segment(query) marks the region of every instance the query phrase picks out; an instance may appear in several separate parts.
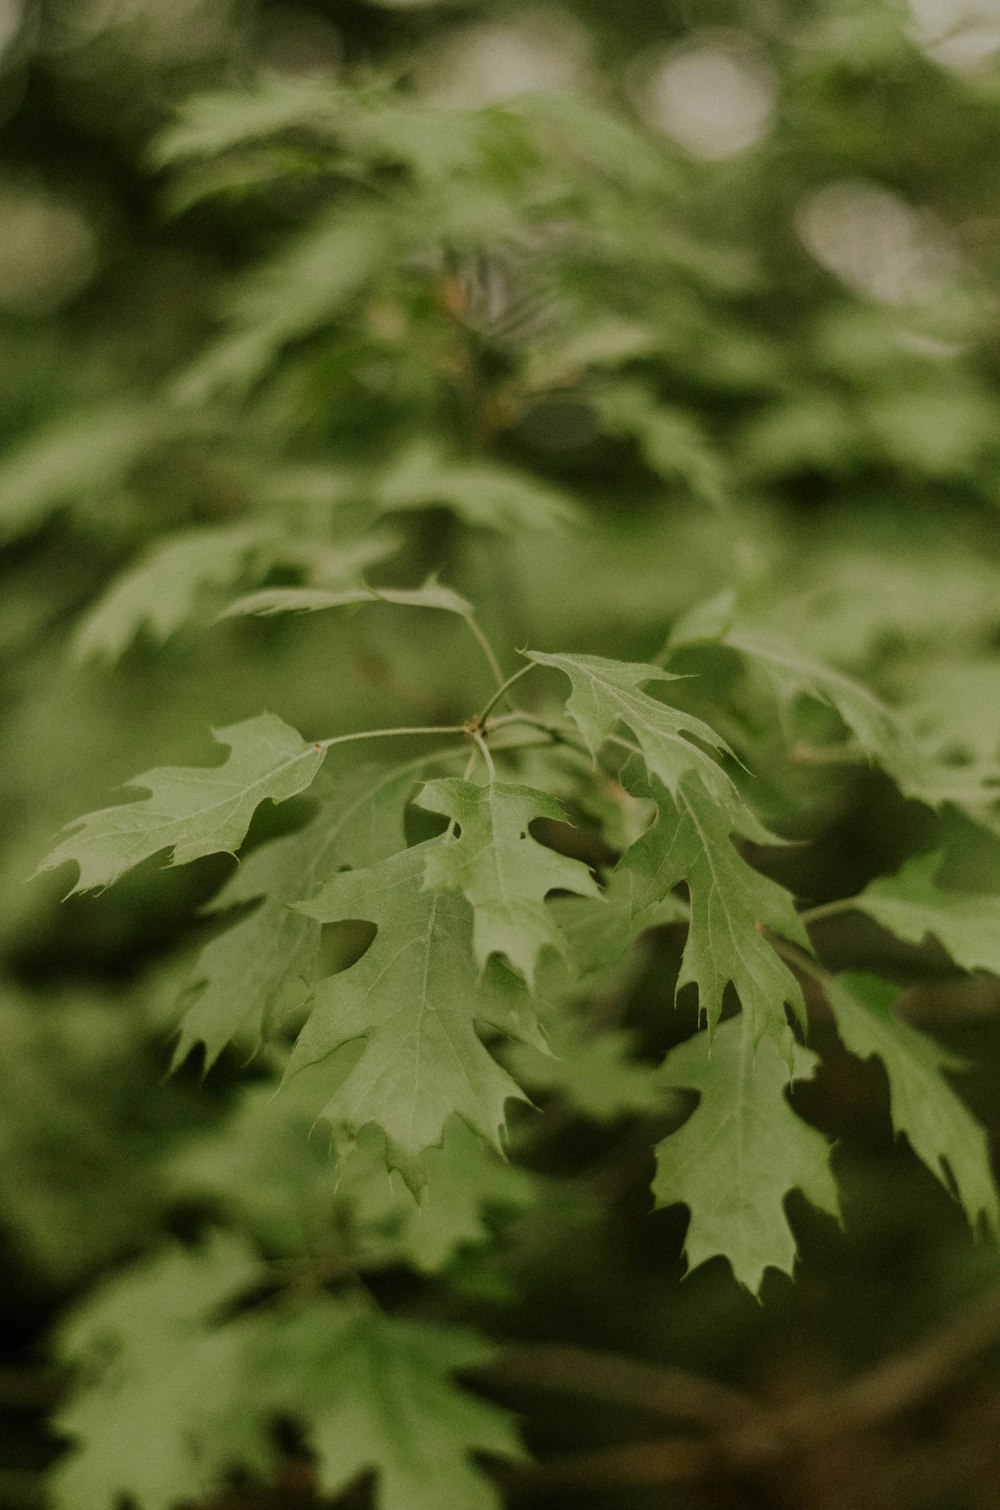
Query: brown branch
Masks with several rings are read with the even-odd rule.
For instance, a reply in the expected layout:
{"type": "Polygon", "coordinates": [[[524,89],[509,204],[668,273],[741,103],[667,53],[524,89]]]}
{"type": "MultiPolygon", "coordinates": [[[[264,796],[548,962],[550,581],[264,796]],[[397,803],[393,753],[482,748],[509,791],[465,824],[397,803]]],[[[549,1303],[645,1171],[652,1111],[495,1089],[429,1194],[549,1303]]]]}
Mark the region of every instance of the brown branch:
{"type": "Polygon", "coordinates": [[[710,1445],[698,1440],[671,1439],[662,1441],[638,1443],[556,1458],[524,1470],[502,1470],[497,1476],[504,1491],[513,1497],[521,1498],[557,1489],[600,1490],[649,1487],[704,1478],[719,1462],[710,1445]]]}
{"type": "Polygon", "coordinates": [[[1000,1341],[1000,1291],[993,1291],[960,1311],[949,1323],[910,1349],[896,1355],[840,1389],[779,1412],[779,1429],[789,1444],[810,1444],[877,1425],[918,1406],[945,1388],[968,1362],[1000,1341]]]}
{"type": "Polygon", "coordinates": [[[1000,1291],[994,1291],[965,1308],[946,1325],[913,1347],[895,1355],[847,1385],[788,1406],[769,1407],[728,1386],[677,1370],[571,1347],[531,1343],[512,1347],[483,1375],[490,1383],[551,1391],[703,1428],[706,1436],[645,1442],[558,1457],[543,1464],[502,1472],[502,1485],[521,1496],[553,1488],[601,1489],[657,1485],[705,1478],[720,1471],[743,1473],[768,1470],[781,1459],[806,1453],[828,1441],[873,1429],[917,1407],[947,1387],[977,1355],[1000,1343],[1000,1291]]]}
{"type": "Polygon", "coordinates": [[[519,1345],[509,1348],[487,1368],[485,1376],[492,1384],[559,1392],[605,1405],[716,1430],[738,1423],[758,1422],[766,1413],[748,1396],[726,1385],[677,1369],[665,1368],[634,1360],[577,1347],[535,1343],[519,1345]]]}

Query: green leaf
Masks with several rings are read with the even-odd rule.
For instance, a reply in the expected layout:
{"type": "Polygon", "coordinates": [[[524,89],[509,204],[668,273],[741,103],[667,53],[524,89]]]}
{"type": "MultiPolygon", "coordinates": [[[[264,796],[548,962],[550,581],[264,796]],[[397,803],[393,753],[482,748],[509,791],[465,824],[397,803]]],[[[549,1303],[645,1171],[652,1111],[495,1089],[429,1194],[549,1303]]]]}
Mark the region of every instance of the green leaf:
{"type": "Polygon", "coordinates": [[[648,664],[622,662],[589,655],[545,654],[528,650],[527,655],[535,663],[556,668],[569,677],[573,687],[565,708],[580,730],[593,755],[621,723],[627,725],[637,741],[649,771],[673,794],[686,774],[693,771],[716,801],[735,810],[739,800],[727,775],[707,750],[724,755],[733,754],[724,740],[702,720],[659,701],[640,690],[644,682],[676,680],[675,675],[648,664]]]}
{"type": "Polygon", "coordinates": [[[428,851],[424,885],[431,890],[459,890],[474,908],[473,943],[477,959],[484,967],[492,954],[501,954],[534,987],[537,960],[546,946],[566,954],[566,942],[544,900],[551,891],[561,890],[598,898],[600,891],[585,865],[538,844],[528,829],[533,820],[544,817],[565,823],[567,817],[558,803],[536,788],[492,781],[484,787],[460,778],[443,778],[426,783],[416,798],[416,806],[448,816],[458,827],[458,834],[448,834],[444,843],[428,851]]]}
{"type": "Polygon", "coordinates": [[[720,1019],[726,986],[732,984],[748,1019],[753,1043],[767,1035],[781,1052],[788,1054],[792,1041],[784,1010],[786,1002],[803,1024],[806,1010],[798,981],[760,931],[765,926],[809,949],[809,938],[786,890],[749,866],[732,843],[732,819],[714,803],[699,782],[688,776],[673,797],[655,780],[644,781],[636,762],[625,771],[623,781],[636,796],[655,798],[659,815],[643,836],[624,854],[612,878],[623,889],[628,884],[633,930],[662,922],[661,908],[681,880],[687,884],[690,901],[690,922],[677,989],[691,982],[698,986],[700,1008],[712,1033],[720,1019]]]}
{"type": "Polygon", "coordinates": [[[959,966],[968,971],[983,969],[1000,975],[1000,895],[949,890],[936,885],[934,879],[942,858],[938,853],[912,858],[894,876],[874,879],[854,901],[856,907],[902,939],[918,945],[932,934],[959,966]]]}
{"type": "Polygon", "coordinates": [[[881,766],[905,795],[937,809],[947,803],[957,807],[979,825],[1000,833],[1000,815],[997,811],[1000,770],[992,760],[972,766],[949,764],[940,759],[932,741],[927,749],[911,734],[904,717],[892,710],[864,686],[839,671],[803,655],[778,638],[729,624],[727,603],[724,596],[685,616],[687,622],[676,626],[670,641],[672,647],[710,639],[740,652],[769,679],[786,708],[803,695],[830,706],[854,736],[862,753],[881,766]]]}
{"type": "Polygon", "coordinates": [[[335,875],[301,911],[322,923],[353,919],[374,923],[378,930],[371,946],[356,964],[319,984],[314,994],[312,1011],[292,1054],[289,1073],[329,1058],[335,1089],[321,1111],[339,1140],[352,1140],[363,1126],[374,1121],[385,1132],[390,1163],[408,1173],[420,1152],[441,1143],[446,1120],[455,1113],[499,1149],[508,1099],[527,1099],[482,1043],[477,1028],[542,1045],[534,1002],[520,979],[494,958],[480,971],[472,947],[473,917],[470,905],[460,895],[424,890],[423,881],[429,856],[445,842],[438,838],[412,848],[374,867],[335,875]],[[345,1075],[336,1050],[360,1040],[358,1056],[345,1075]]]}
{"type": "Polygon", "coordinates": [[[211,157],[286,131],[315,127],[334,129],[350,110],[353,102],[347,92],[332,85],[328,78],[273,75],[244,91],[230,90],[196,95],[184,103],[174,123],[161,132],[155,141],[150,159],[159,167],[194,159],[211,157]]]}
{"type": "Polygon", "coordinates": [[[79,865],[79,878],[69,894],[110,885],[128,870],[167,847],[173,849],[169,864],[183,864],[215,852],[233,853],[243,841],[256,807],[266,798],[279,803],[303,791],[313,781],[326,753],[321,747],[307,742],[274,714],[262,715],[214,732],[213,737],[232,751],[222,765],[208,768],[161,767],[134,778],[128,785],[147,788],[150,795],[142,800],[93,812],[70,825],[68,835],[37,868],[44,872],[72,860],[79,865]]]}
{"type": "Polygon", "coordinates": [[[441,1510],[444,1506],[472,1510],[500,1510],[500,1496],[473,1462],[473,1452],[517,1460],[524,1456],[508,1414],[454,1384],[453,1373],[487,1362],[494,1350],[471,1332],[396,1319],[326,1296],[297,1311],[277,1316],[271,1325],[262,1327],[246,1358],[245,1395],[248,1411],[259,1412],[262,1397],[272,1412],[300,1421],[317,1460],[318,1487],[323,1496],[338,1495],[365,1471],[377,1473],[377,1510],[441,1510]]]}
{"type": "Polygon", "coordinates": [[[310,612],[329,608],[382,602],[396,605],[441,610],[468,617],[473,613],[472,605],[456,593],[432,579],[417,589],[372,588],[362,584],[333,591],[309,587],[262,590],[245,596],[230,604],[219,617],[224,618],[247,615],[272,615],[287,612],[310,612]]]}
{"type": "Polygon", "coordinates": [[[473,1452],[517,1459],[524,1456],[507,1413],[459,1388],[452,1375],[490,1359],[492,1347],[470,1332],[388,1318],[351,1300],[323,1296],[304,1304],[260,1307],[231,1321],[223,1318],[225,1307],[260,1284],[266,1273],[238,1239],[217,1236],[201,1251],[172,1249],[110,1283],[62,1330],[61,1357],[84,1370],[78,1393],[59,1413],[56,1425],[78,1445],[58,1466],[51,1480],[57,1510],[112,1510],[127,1495],[143,1510],[178,1510],[179,1505],[206,1499],[236,1467],[267,1475],[278,1465],[272,1430],[280,1418],[297,1422],[316,1456],[321,1494],[337,1495],[365,1472],[378,1473],[375,1503],[382,1510],[437,1510],[443,1502],[477,1510],[500,1510],[497,1494],[473,1462],[473,1452]]]}
{"type": "Polygon", "coordinates": [[[860,1058],[879,1057],[889,1080],[890,1108],[894,1130],[905,1135],[916,1153],[949,1190],[955,1192],[973,1228],[982,1216],[990,1229],[1000,1236],[1000,1200],[992,1177],[987,1136],[943,1076],[967,1069],[966,1063],[900,1018],[892,1007],[898,993],[891,984],[869,975],[843,975],[826,983],[826,991],[841,1038],[848,1049],[860,1058]]]}
{"type": "Polygon", "coordinates": [[[162,540],[145,559],[118,579],[84,618],[74,638],[73,653],[81,659],[97,655],[116,660],[144,627],[159,641],[164,641],[193,616],[204,589],[229,586],[253,565],[265,571],[274,550],[274,539],[260,528],[240,527],[228,529],[191,531],[162,540]]]}
{"type": "Polygon", "coordinates": [[[723,635],[721,642],[740,652],[763,670],[785,702],[804,695],[831,706],[855,737],[864,752],[894,775],[914,759],[915,754],[905,730],[892,712],[868,689],[837,670],[802,655],[777,638],[734,627],[723,635]]]}
{"type": "Polygon", "coordinates": [[[489,1245],[494,1240],[495,1218],[528,1209],[538,1201],[537,1178],[498,1156],[457,1117],[447,1124],[442,1148],[428,1150],[422,1159],[426,1181],[417,1198],[396,1171],[387,1171],[381,1137],[364,1135],[343,1161],[333,1162],[325,1139],[314,1136],[315,1098],[310,1079],[315,1070],[294,1076],[277,1094],[273,1079],[246,1087],[233,1113],[218,1127],[188,1143],[167,1165],[167,1185],[174,1199],[210,1205],[213,1214],[246,1230],[273,1252],[302,1256],[303,1251],[342,1254],[345,1269],[407,1264],[424,1273],[444,1272],[464,1251],[489,1245]]]}
{"type": "MultiPolygon", "coordinates": [[[[799,1188],[818,1209],[839,1216],[838,1196],[829,1165],[829,1146],[823,1136],[796,1117],[784,1095],[789,1079],[786,1059],[765,1039],[754,1048],[746,1022],[740,1017],[722,1023],[711,1042],[703,1031],[670,1052],[662,1070],[665,1085],[699,1092],[700,1102],[683,1126],[657,1146],[657,1170],[652,1189],[659,1208],[682,1202],[692,1210],[685,1251],[692,1268],[720,1254],[728,1258],[738,1281],[757,1294],[768,1266],[792,1274],[797,1248],[784,1209],[785,1197],[799,1188]]],[[[809,1078],[817,1062],[816,1056],[796,1043],[793,1050],[792,1079],[809,1078]]]]}
{"type": "Polygon", "coordinates": [[[510,532],[525,530],[559,530],[580,520],[576,507],[565,494],[527,472],[497,462],[449,460],[430,445],[419,444],[403,455],[380,480],[374,492],[374,502],[383,511],[409,510],[434,506],[446,507],[471,526],[510,532]]]}
{"type": "Polygon", "coordinates": [[[617,382],[604,385],[596,394],[599,411],[609,433],[634,436],[644,459],[652,471],[669,483],[683,482],[693,495],[713,509],[726,510],[730,494],[730,486],[720,457],[694,415],[662,404],[640,383],[617,382]]]}
{"type": "Polygon", "coordinates": [[[627,186],[628,191],[642,196],[661,191],[676,192],[681,182],[677,164],[653,139],[595,100],[576,93],[549,91],[527,94],[518,100],[516,110],[549,138],[546,147],[585,165],[588,178],[596,173],[615,186],[627,186]]]}
{"type": "Polygon", "coordinates": [[[340,203],[296,240],[285,253],[251,272],[228,301],[227,333],[198,359],[176,384],[173,396],[178,405],[197,407],[224,391],[244,392],[263,376],[287,344],[328,326],[397,253],[396,224],[382,206],[363,203],[347,209],[340,203]]]}
{"type": "Polygon", "coordinates": [[[387,769],[367,766],[337,773],[334,796],[305,829],[266,844],[252,852],[210,904],[213,912],[254,900],[257,908],[204,946],[192,971],[191,984],[200,993],[184,1015],[173,1063],[179,1066],[198,1042],[203,1044],[206,1071],[229,1041],[241,1034],[256,1048],[288,1015],[303,1003],[316,979],[320,953],[320,925],[290,905],[309,896],[317,885],[343,866],[368,866],[405,848],[403,813],[416,777],[413,762],[387,769]]]}
{"type": "Polygon", "coordinates": [[[241,1240],[231,1236],[215,1236],[202,1251],[173,1248],[108,1283],[62,1326],[57,1342],[60,1360],[82,1370],[82,1388],[55,1416],[56,1429],[76,1442],[76,1449],[58,1464],[50,1482],[56,1510],[111,1510],[127,1495],[135,1498],[142,1510],[172,1510],[182,1503],[200,1499],[216,1485],[229,1467],[242,1458],[258,1459],[266,1450],[266,1436],[254,1445],[249,1421],[241,1434],[220,1428],[224,1398],[239,1375],[237,1332],[218,1329],[214,1322],[225,1305],[260,1282],[261,1266],[241,1240]]]}
{"type": "Polygon", "coordinates": [[[537,1198],[536,1177],[502,1158],[477,1137],[457,1117],[447,1126],[442,1147],[428,1150],[422,1159],[427,1181],[416,1200],[395,1174],[392,1178],[397,1190],[397,1207],[403,1205],[403,1217],[397,1241],[404,1257],[419,1271],[440,1274],[465,1250],[485,1247],[492,1241],[492,1231],[485,1218],[501,1212],[509,1215],[532,1208],[537,1198]]]}
{"type": "Polygon", "coordinates": [[[529,1046],[514,1045],[506,1058],[530,1089],[558,1094],[584,1116],[599,1123],[612,1123],[626,1116],[662,1112],[672,1097],[659,1068],[636,1059],[631,1034],[619,1030],[589,1031],[565,1023],[551,1033],[552,1054],[542,1055],[529,1046]]]}
{"type": "Polygon", "coordinates": [[[148,411],[132,405],[116,404],[89,411],[59,422],[28,438],[0,467],[0,540],[10,540],[40,523],[55,509],[79,497],[104,494],[117,488],[153,437],[154,424],[148,411]]]}

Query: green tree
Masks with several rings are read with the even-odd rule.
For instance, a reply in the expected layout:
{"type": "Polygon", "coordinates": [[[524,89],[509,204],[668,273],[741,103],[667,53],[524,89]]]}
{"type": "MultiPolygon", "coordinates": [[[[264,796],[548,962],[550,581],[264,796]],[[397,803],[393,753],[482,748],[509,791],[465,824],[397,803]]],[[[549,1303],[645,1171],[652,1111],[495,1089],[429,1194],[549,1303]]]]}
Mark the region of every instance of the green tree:
{"type": "MultiPolygon", "coordinates": [[[[677,1483],[677,1505],[787,1502],[820,1506],[991,1503],[1000,1468],[977,1466],[949,1416],[929,1475],[909,1470],[900,1418],[996,1334],[998,1199],[987,1138],[1000,1091],[1000,769],[997,426],[990,151],[1000,106],[988,37],[933,32],[921,8],[851,4],[684,7],[493,9],[347,5],[336,29],[323,9],[135,6],[115,19],[51,8],[9,45],[28,82],[10,129],[27,165],[50,159],[38,102],[48,90],[133,216],[114,268],[10,273],[6,344],[37,330],[43,354],[16,357],[0,492],[9,657],[3,749],[12,818],[3,866],[5,1219],[22,1284],[50,1314],[61,1383],[47,1491],[58,1510],[253,1502],[265,1484],[284,1502],[357,1495],[386,1510],[474,1510],[521,1496],[630,1495],[677,1483]],[[956,1313],[943,1338],[836,1393],[777,1336],[820,1329],[846,1375],[956,1313]],[[843,1467],[820,1493],[825,1441],[880,1430],[869,1478],[843,1467]],[[648,1416],[696,1431],[667,1441],[634,1439],[648,1416]],[[810,1397],[782,1407],[782,1389],[806,1366],[810,1397]],[[129,108],[98,125],[111,78],[129,108]]],[[[27,178],[9,189],[53,210],[59,196],[27,178]]]]}

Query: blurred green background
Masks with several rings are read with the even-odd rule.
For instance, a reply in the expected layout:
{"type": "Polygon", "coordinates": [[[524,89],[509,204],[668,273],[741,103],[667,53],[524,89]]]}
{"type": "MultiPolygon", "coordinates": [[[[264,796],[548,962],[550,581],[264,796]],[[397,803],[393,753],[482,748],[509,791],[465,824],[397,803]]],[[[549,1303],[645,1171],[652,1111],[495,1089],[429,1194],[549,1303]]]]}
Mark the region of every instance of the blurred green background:
{"type": "MultiPolygon", "coordinates": [[[[399,463],[383,490],[406,582],[433,568],[476,600],[497,643],[650,658],[683,611],[732,588],[754,621],[856,675],[901,709],[921,740],[965,772],[997,769],[1000,720],[1000,6],[980,0],[630,0],[629,4],[271,3],[234,0],[0,0],[0,1209],[6,1361],[0,1368],[0,1498],[35,1503],[50,1456],[42,1341],[69,1304],[120,1263],[195,1230],[230,1176],[179,1177],[181,1155],[223,1143],[252,1071],[235,1054],[201,1086],[196,1065],[164,1080],[177,993],[212,924],[196,911],[228,872],[222,859],[171,872],[147,865],[109,896],[61,901],[64,876],[27,881],[61,824],[106,801],[138,769],[209,759],[208,730],[271,708],[312,738],[375,724],[461,718],[480,664],[448,627],[384,618],[209,625],[222,596],[210,574],[169,623],[92,617],[112,582],[162,540],[280,513],[308,531],[388,457],[399,463]],[[296,134],[172,166],[169,127],[190,95],[253,87],[262,77],[302,92],[342,81],[361,123],[332,170],[296,134]],[[352,313],[326,315],[327,279],[350,275],[350,245],[320,261],[281,262],[326,202],[353,212],[365,176],[379,180],[390,207],[363,232],[352,313]],[[451,448],[513,470],[512,523],[475,515],[475,486],[451,509],[439,454],[451,448]],[[533,98],[543,152],[498,132],[470,172],[462,112],[533,98]],[[359,100],[389,83],[403,98],[440,107],[444,130],[367,126],[359,100]],[[530,515],[575,499],[586,526],[540,534],[530,515]],[[636,133],[617,140],[589,101],[636,133]]],[[[891,1133],[881,1070],[847,1058],[819,1012],[814,1030],[825,1068],[802,1093],[804,1114],[836,1141],[846,1230],[794,1205],[802,1261],[795,1285],[772,1272],[759,1307],[718,1260],[682,1281],[683,1211],[649,1214],[649,1112],[563,1102],[517,1149],[550,1192],[485,1256],[460,1256],[420,1303],[428,1314],[472,1319],[496,1337],[571,1342],[687,1368],[783,1402],[836,1385],[918,1338],[1000,1279],[996,1249],[970,1240],[957,1207],[891,1133]]],[[[536,1493],[533,1502],[611,1507],[993,1510],[1000,1502],[1000,1380],[994,1346],[919,1413],[800,1455],[769,1476],[536,1493]]],[[[954,883],[1000,894],[1000,825],[909,803],[877,772],[787,760],[787,732],[726,665],[688,651],[699,697],[727,704],[739,748],[765,773],[770,818],[800,844],[782,853],[780,878],[811,903],[850,894],[921,847],[943,847],[954,883]]],[[[840,917],[816,936],[831,965],[876,967],[911,987],[910,1015],[975,1064],[962,1088],[995,1135],[1000,1103],[1000,992],[990,978],[960,976],[939,951],[902,946],[861,919],[840,917]]],[[[692,1028],[695,1014],[671,1009],[679,942],[669,929],[649,940],[616,989],[615,1017],[647,1065],[692,1028]]],[[[542,1455],[642,1439],[641,1419],[532,1396],[526,1435],[542,1455]]],[[[794,737],[822,748],[829,728],[815,708],[794,737]]]]}

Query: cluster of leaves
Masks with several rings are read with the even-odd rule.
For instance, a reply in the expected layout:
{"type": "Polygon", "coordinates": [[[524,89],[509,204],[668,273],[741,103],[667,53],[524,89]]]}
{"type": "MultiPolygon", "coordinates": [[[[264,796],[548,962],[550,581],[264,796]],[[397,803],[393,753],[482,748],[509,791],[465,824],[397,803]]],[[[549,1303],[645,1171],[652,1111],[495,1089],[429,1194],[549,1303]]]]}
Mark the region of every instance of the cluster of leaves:
{"type": "MultiPolygon", "coordinates": [[[[969,256],[935,297],[882,308],[824,281],[791,241],[795,195],[838,174],[886,175],[902,193],[921,190],[923,166],[897,123],[882,163],[878,135],[821,132],[888,62],[900,120],[963,88],[984,131],[995,104],[922,59],[890,6],[849,5],[842,16],[781,25],[784,114],[738,193],[727,168],[693,164],[593,83],[466,110],[357,69],[338,77],[264,75],[190,100],[152,149],[181,221],[251,225],[258,254],[220,301],[216,335],[147,402],[115,399],[31,435],[0,471],[0,536],[16,552],[56,531],[86,547],[93,580],[54,596],[42,669],[60,666],[39,712],[19,712],[9,739],[14,786],[31,795],[8,864],[19,880],[42,829],[72,820],[40,871],[77,867],[66,916],[97,933],[112,901],[77,896],[115,886],[126,899],[106,953],[150,952],[140,918],[165,917],[163,957],[131,983],[146,1027],[175,1033],[174,1062],[228,1075],[233,1100],[222,1116],[175,1139],[173,1094],[147,1075],[149,1144],[128,1168],[132,1222],[80,1246],[69,1272],[155,1240],[178,1210],[196,1223],[196,1245],[162,1247],[91,1293],[57,1338],[79,1386],[56,1423],[72,1444],[52,1481],[60,1510],[97,1510],[126,1496],[153,1510],[204,1497],[237,1474],[274,1475],[283,1457],[275,1427],[291,1421],[324,1495],[374,1472],[383,1510],[499,1502],[477,1455],[519,1457],[511,1420],[455,1377],[490,1355],[481,1336],[374,1304],[381,1276],[403,1269],[457,1297],[505,1294],[502,1255],[516,1225],[544,1213],[571,1227],[594,1214],[553,1175],[531,1172],[532,1101],[605,1125],[634,1118],[655,1161],[651,1203],[688,1208],[687,1264],[722,1258],[751,1293],[797,1259],[789,1195],[841,1217],[831,1140],[800,1112],[819,1037],[883,1068],[892,1124],[981,1232],[1000,1233],[987,1136],[951,1080],[967,1064],[913,1022],[904,994],[930,953],[948,973],[1000,973],[1000,770],[995,541],[996,386],[980,329],[986,267],[969,256]],[[828,859],[845,806],[868,778],[915,836],[843,886],[828,859]],[[632,1056],[636,961],[673,973],[680,1010],[632,1056]],[[158,766],[130,780],[143,796],[74,816],[156,748],[183,762],[208,721],[225,759],[158,766]],[[76,700],[108,700],[110,665],[119,668],[88,759],[45,754],[76,700]],[[826,919],[851,912],[913,949],[871,947],[846,963],[827,947],[826,919]],[[887,515],[881,540],[844,499],[902,495],[936,545],[914,549],[912,521],[887,515]],[[800,530],[788,522],[825,489],[826,515],[800,530]],[[798,149],[803,111],[830,145],[798,149]],[[194,877],[187,888],[151,863],[164,856],[194,877]]],[[[14,1063],[39,1063],[83,1029],[87,1005],[67,1000],[40,1026],[12,990],[14,1063]]],[[[22,1240],[57,1268],[65,1214],[21,1201],[22,1240]]],[[[16,1104],[5,1133],[29,1198],[45,1155],[16,1104]]],[[[43,881],[9,912],[43,954],[55,890],[43,881]]],[[[116,1080],[116,1042],[114,1008],[85,1073],[116,1080]]],[[[71,1142],[86,1087],[57,1086],[71,1142]]],[[[958,177],[948,219],[972,214],[958,177]]]]}

